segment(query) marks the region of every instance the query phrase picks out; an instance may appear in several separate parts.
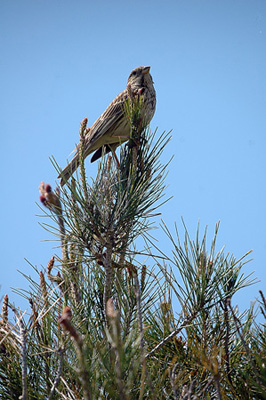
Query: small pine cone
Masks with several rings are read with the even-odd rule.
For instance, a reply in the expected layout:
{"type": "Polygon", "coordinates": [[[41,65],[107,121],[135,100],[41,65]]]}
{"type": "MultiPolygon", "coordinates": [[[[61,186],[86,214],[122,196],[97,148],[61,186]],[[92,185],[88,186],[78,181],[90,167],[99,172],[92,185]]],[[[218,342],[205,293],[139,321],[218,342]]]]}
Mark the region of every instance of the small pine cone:
{"type": "Polygon", "coordinates": [[[2,309],[2,315],[3,323],[7,323],[8,319],[8,297],[7,293],[4,297],[2,309]]]}
{"type": "Polygon", "coordinates": [[[54,265],[54,256],[53,256],[48,263],[47,268],[47,274],[50,274],[52,269],[54,265]]]}

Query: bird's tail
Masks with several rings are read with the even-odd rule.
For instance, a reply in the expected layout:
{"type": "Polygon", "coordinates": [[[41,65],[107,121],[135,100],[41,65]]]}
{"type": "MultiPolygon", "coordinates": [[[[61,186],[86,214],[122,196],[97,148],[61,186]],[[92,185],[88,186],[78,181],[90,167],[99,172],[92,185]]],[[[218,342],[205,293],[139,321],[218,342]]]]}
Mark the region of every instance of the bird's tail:
{"type": "Polygon", "coordinates": [[[63,186],[68,180],[76,170],[79,166],[79,155],[77,152],[71,161],[61,172],[58,177],[58,178],[62,179],[60,181],[60,185],[63,186]]]}

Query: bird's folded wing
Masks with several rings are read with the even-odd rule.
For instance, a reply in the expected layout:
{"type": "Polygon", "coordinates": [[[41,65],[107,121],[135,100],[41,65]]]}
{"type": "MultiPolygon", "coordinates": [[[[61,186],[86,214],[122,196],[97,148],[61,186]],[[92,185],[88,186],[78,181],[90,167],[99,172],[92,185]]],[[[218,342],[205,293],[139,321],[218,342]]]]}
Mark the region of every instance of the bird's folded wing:
{"type": "Polygon", "coordinates": [[[123,105],[127,97],[127,91],[125,90],[119,94],[110,104],[107,108],[95,122],[91,127],[86,140],[85,149],[85,153],[89,152],[90,148],[92,148],[100,138],[108,132],[112,135],[112,131],[115,131],[116,125],[119,125],[120,121],[124,116],[124,110],[123,105]]]}

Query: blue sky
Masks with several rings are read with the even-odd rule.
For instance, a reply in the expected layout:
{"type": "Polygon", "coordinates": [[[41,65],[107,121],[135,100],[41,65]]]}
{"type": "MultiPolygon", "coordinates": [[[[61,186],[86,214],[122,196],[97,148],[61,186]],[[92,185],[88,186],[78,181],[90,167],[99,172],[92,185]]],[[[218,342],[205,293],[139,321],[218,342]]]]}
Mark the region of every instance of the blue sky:
{"type": "MultiPolygon", "coordinates": [[[[63,168],[78,138],[79,124],[87,116],[91,125],[114,97],[125,88],[130,71],[140,65],[150,65],[157,93],[157,110],[151,125],[152,130],[158,127],[159,132],[173,130],[173,137],[162,157],[162,162],[167,162],[174,153],[174,158],[169,167],[167,196],[175,196],[161,209],[162,217],[173,233],[175,220],[182,233],[182,216],[193,239],[200,219],[201,232],[208,225],[209,239],[213,236],[215,223],[221,220],[217,251],[223,246],[238,258],[251,249],[253,261],[247,264],[243,271],[248,274],[253,270],[260,283],[241,292],[234,302],[246,308],[266,283],[265,264],[266,242],[265,231],[266,111],[266,2],[255,0],[117,1],[17,1],[2,0],[0,4],[0,71],[1,77],[0,104],[1,108],[0,119],[2,151],[1,158],[1,262],[0,297],[6,293],[19,305],[19,298],[13,295],[9,287],[27,288],[27,283],[17,270],[36,277],[25,258],[38,267],[45,266],[55,251],[51,235],[40,227],[41,218],[36,216],[40,211],[35,203],[39,199],[38,187],[41,179],[55,187],[56,172],[48,159],[52,154],[63,168]]],[[[164,236],[157,233],[163,247],[169,254],[172,248],[164,236]]],[[[97,166],[88,162],[87,175],[95,176],[97,166]]]]}

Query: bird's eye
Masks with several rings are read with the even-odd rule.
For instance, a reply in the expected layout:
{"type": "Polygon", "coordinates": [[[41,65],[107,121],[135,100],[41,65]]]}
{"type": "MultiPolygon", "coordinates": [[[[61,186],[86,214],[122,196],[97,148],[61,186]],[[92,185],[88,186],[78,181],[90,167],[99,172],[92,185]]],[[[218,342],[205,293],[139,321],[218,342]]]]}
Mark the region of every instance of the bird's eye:
{"type": "Polygon", "coordinates": [[[136,75],[136,71],[133,71],[132,74],[133,76],[136,75]]]}

